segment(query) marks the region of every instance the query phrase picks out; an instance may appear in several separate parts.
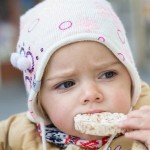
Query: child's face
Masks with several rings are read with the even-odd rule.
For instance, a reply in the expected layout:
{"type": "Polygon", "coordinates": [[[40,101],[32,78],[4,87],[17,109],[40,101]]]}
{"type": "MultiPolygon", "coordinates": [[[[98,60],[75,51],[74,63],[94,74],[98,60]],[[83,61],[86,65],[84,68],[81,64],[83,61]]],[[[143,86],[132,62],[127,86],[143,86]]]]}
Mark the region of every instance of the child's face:
{"type": "Polygon", "coordinates": [[[48,64],[46,73],[45,73],[42,85],[40,97],[41,103],[47,114],[56,127],[67,134],[72,135],[86,139],[90,140],[94,139],[98,139],[98,137],[82,134],[78,132],[74,129],[74,116],[81,113],[97,113],[105,111],[114,112],[121,112],[126,114],[129,110],[131,105],[131,80],[129,75],[126,69],[114,55],[104,46],[99,43],[93,42],[77,42],[79,43],[74,43],[61,48],[54,53],[48,64]]]}

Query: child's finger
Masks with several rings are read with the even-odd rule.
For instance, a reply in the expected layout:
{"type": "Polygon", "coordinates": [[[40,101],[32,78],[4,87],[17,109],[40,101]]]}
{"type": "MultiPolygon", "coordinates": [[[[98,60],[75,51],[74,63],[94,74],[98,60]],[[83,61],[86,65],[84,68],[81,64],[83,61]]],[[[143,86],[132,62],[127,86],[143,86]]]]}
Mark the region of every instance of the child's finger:
{"type": "Polygon", "coordinates": [[[141,109],[138,110],[149,111],[150,113],[150,106],[146,105],[139,108],[141,109]]]}
{"type": "Polygon", "coordinates": [[[134,131],[126,132],[125,135],[128,139],[129,138],[141,141],[141,142],[145,143],[145,144],[148,148],[150,150],[150,130],[136,130],[134,131]]]}
{"type": "Polygon", "coordinates": [[[149,119],[150,113],[150,107],[146,106],[145,106],[143,107],[142,107],[138,110],[137,110],[130,112],[127,116],[129,117],[127,118],[132,118],[136,117],[140,118],[141,117],[148,117],[149,119]]]}
{"type": "Polygon", "coordinates": [[[119,123],[118,126],[122,128],[136,130],[137,129],[141,129],[139,130],[143,129],[144,130],[149,129],[150,131],[150,118],[149,120],[144,118],[129,118],[119,123]]]}

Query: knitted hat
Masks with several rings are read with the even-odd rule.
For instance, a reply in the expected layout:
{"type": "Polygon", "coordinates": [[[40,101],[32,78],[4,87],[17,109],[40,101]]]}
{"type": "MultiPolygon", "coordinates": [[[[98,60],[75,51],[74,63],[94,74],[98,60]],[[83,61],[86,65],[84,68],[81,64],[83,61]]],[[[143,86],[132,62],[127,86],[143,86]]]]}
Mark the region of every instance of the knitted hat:
{"type": "Polygon", "coordinates": [[[133,90],[132,91],[132,105],[131,107],[135,105],[139,96],[141,88],[140,79],[136,68],[134,62],[127,39],[125,31],[123,26],[120,20],[116,14],[113,10],[110,4],[105,0],[45,0],[31,9],[25,14],[21,17],[20,26],[20,33],[19,40],[17,46],[17,52],[12,54],[11,59],[12,64],[16,67],[23,71],[25,84],[28,95],[28,105],[29,111],[33,118],[35,122],[39,122],[42,119],[39,115],[39,111],[37,105],[37,93],[39,92],[44,70],[50,58],[55,51],[61,47],[70,43],[81,41],[95,41],[104,44],[124,65],[128,71],[131,77],[132,81],[133,90]]]}

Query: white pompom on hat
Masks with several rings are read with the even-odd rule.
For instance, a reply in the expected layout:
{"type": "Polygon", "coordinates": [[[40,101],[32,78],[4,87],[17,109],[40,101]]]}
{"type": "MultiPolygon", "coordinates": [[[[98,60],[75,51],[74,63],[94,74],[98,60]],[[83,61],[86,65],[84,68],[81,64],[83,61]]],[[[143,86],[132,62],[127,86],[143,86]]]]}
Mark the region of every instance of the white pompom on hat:
{"type": "Polygon", "coordinates": [[[30,68],[31,67],[31,63],[29,59],[24,56],[22,56],[18,53],[12,53],[11,56],[10,60],[13,66],[21,70],[22,71],[24,71],[30,68]]]}
{"type": "Polygon", "coordinates": [[[45,0],[34,7],[21,17],[20,26],[20,33],[16,54],[12,53],[11,61],[13,65],[23,71],[25,84],[28,94],[28,103],[29,113],[32,117],[32,121],[39,123],[42,118],[39,115],[37,104],[37,94],[40,89],[41,81],[43,74],[45,68],[50,58],[55,51],[59,48],[70,43],[81,41],[95,41],[103,44],[110,49],[115,56],[122,62],[127,69],[131,77],[132,81],[133,90],[132,91],[132,105],[131,107],[135,105],[139,97],[141,89],[141,81],[134,62],[128,42],[124,28],[120,20],[112,8],[109,2],[105,0],[45,0]]]}

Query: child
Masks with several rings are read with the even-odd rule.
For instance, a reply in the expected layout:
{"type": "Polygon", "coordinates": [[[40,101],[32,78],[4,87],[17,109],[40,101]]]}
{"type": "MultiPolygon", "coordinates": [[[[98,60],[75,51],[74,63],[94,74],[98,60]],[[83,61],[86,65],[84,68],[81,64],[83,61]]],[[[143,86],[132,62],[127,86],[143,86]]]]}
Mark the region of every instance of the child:
{"type": "Polygon", "coordinates": [[[8,149],[17,150],[23,149],[26,150],[47,150],[72,149],[76,150],[83,149],[107,149],[109,146],[109,150],[123,150],[132,149],[132,144],[134,140],[139,140],[150,150],[150,129],[149,125],[150,121],[150,100],[150,90],[148,86],[143,83],[141,92],[141,81],[135,66],[125,33],[124,27],[108,2],[104,0],[46,0],[41,3],[30,10],[21,18],[20,35],[17,47],[17,52],[12,54],[11,61],[13,65],[23,71],[25,84],[28,95],[28,106],[29,110],[26,119],[26,114],[22,114],[16,115],[5,121],[0,124],[0,150],[8,149]],[[105,111],[129,114],[129,118],[118,125],[119,127],[134,130],[123,135],[117,135],[111,142],[110,137],[100,137],[83,134],[75,130],[74,125],[74,118],[77,114],[88,113],[99,113],[105,111]],[[133,108],[138,110],[129,113],[133,108]],[[147,105],[143,107],[140,106],[147,105]]]}

